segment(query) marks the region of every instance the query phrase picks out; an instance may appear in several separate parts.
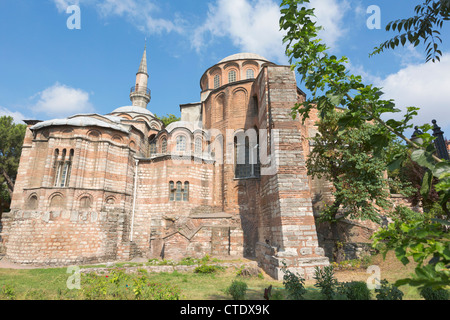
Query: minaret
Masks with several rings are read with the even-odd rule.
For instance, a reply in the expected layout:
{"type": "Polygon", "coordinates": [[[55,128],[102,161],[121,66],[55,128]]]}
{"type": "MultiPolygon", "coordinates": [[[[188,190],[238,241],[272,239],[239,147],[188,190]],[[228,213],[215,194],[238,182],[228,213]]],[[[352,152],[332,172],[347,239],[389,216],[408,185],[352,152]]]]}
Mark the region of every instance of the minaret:
{"type": "Polygon", "coordinates": [[[146,45],[144,51],[142,58],[138,71],[136,75],[136,82],[135,86],[131,88],[130,97],[133,106],[138,106],[143,108],[147,108],[147,105],[150,101],[151,97],[151,93],[147,86],[149,76],[147,72],[147,64],[146,49],[146,45]]]}

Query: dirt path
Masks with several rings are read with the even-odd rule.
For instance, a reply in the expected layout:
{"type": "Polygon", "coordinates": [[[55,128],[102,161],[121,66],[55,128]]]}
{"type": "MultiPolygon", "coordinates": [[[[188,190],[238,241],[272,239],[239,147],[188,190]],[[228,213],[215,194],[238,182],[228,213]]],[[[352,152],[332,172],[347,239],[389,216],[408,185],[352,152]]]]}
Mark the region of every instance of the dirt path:
{"type": "Polygon", "coordinates": [[[37,267],[32,267],[30,266],[17,264],[13,263],[3,256],[0,256],[0,269],[33,269],[37,267]]]}

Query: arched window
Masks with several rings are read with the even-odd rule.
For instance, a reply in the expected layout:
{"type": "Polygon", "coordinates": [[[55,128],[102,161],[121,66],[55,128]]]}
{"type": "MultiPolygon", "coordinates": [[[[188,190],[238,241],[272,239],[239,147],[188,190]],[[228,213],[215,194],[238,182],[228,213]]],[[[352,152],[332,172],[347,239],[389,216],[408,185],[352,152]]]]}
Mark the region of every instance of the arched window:
{"type": "Polygon", "coordinates": [[[175,199],[175,192],[176,190],[174,186],[174,182],[172,181],[170,181],[169,184],[169,199],[170,201],[174,201],[175,199]]]}
{"type": "Polygon", "coordinates": [[[154,141],[150,143],[150,155],[155,155],[157,152],[157,148],[156,141],[154,141]]]}
{"type": "Polygon", "coordinates": [[[175,186],[174,182],[170,180],[169,185],[169,201],[186,202],[190,201],[189,200],[189,182],[186,181],[184,184],[184,188],[182,182],[178,181],[175,186]]]}
{"type": "Polygon", "coordinates": [[[182,152],[186,151],[186,137],[181,135],[177,137],[176,142],[176,151],[178,152],[182,152]]]}
{"type": "Polygon", "coordinates": [[[50,201],[50,208],[60,208],[64,206],[64,200],[62,196],[57,194],[58,195],[53,196],[50,201]]]}
{"type": "Polygon", "coordinates": [[[249,79],[254,79],[254,70],[252,69],[247,69],[246,74],[246,78],[249,79]]]}
{"type": "MultiPolygon", "coordinates": [[[[74,150],[72,149],[70,150],[69,155],[68,157],[66,149],[63,149],[62,153],[61,158],[57,163],[55,166],[57,168],[55,177],[54,186],[57,187],[62,187],[60,188],[66,187],[69,185],[71,170],[72,163],[74,154],[74,150]]],[[[59,149],[55,149],[55,158],[58,158],[59,149]]]]}
{"type": "Polygon", "coordinates": [[[235,70],[231,70],[228,74],[228,83],[231,83],[236,81],[237,79],[236,72],[235,70]]]}
{"type": "Polygon", "coordinates": [[[194,154],[198,156],[202,154],[202,148],[203,150],[202,143],[202,138],[196,138],[195,141],[195,147],[194,154]]]}
{"type": "Polygon", "coordinates": [[[163,138],[161,142],[161,152],[162,154],[166,154],[167,152],[167,139],[165,138],[163,138]]]}
{"type": "Polygon", "coordinates": [[[216,89],[220,87],[220,77],[219,75],[215,75],[214,78],[214,89],[216,89]]]}
{"type": "Polygon", "coordinates": [[[177,201],[182,201],[182,184],[181,182],[177,182],[176,188],[176,192],[175,199],[177,201]]]}
{"type": "Polygon", "coordinates": [[[258,132],[256,129],[256,137],[257,141],[250,143],[250,140],[248,136],[245,136],[245,143],[241,142],[236,136],[234,140],[235,148],[235,177],[243,179],[246,178],[258,178],[260,175],[260,169],[259,146],[259,139],[258,132]]]}
{"type": "Polygon", "coordinates": [[[87,209],[91,208],[92,202],[90,197],[89,196],[85,196],[80,199],[80,208],[83,209],[87,209]]]}
{"type": "Polygon", "coordinates": [[[32,210],[36,210],[38,207],[38,199],[36,195],[32,195],[28,200],[26,207],[27,209],[32,210]]]}
{"type": "Polygon", "coordinates": [[[183,200],[184,202],[188,202],[189,200],[189,182],[185,182],[184,184],[183,195],[183,200]]]}

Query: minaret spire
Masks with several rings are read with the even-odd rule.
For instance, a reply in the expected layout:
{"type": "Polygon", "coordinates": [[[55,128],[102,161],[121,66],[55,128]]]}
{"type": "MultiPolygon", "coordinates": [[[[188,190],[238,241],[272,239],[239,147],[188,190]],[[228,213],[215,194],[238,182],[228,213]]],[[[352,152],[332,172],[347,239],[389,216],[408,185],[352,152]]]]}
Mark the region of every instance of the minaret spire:
{"type": "Polygon", "coordinates": [[[147,104],[150,102],[151,96],[150,91],[147,87],[148,81],[149,76],[147,70],[147,61],[146,46],[146,42],[143,54],[138,71],[136,75],[136,82],[135,86],[131,89],[130,98],[133,106],[137,106],[147,108],[147,104]]]}

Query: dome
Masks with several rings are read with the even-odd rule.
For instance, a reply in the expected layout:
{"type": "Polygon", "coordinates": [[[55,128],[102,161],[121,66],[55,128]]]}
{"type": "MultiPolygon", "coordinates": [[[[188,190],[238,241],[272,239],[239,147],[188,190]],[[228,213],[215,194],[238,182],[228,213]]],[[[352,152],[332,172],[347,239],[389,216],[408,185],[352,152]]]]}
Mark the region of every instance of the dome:
{"type": "Polygon", "coordinates": [[[95,114],[81,114],[62,119],[57,119],[49,120],[38,123],[30,128],[32,130],[37,130],[45,127],[58,126],[72,126],[81,127],[94,126],[113,129],[124,132],[129,132],[126,128],[120,125],[120,119],[116,117],[108,117],[95,114]],[[105,120],[99,119],[104,118],[105,120]]]}
{"type": "Polygon", "coordinates": [[[152,116],[150,117],[155,117],[153,113],[146,109],[142,107],[134,106],[125,106],[116,109],[109,114],[116,113],[137,113],[152,116]]]}
{"type": "Polygon", "coordinates": [[[259,55],[252,53],[237,53],[239,54],[234,54],[227,57],[221,60],[219,63],[221,63],[234,60],[244,60],[248,59],[253,60],[261,60],[270,61],[265,58],[259,55]]]}

